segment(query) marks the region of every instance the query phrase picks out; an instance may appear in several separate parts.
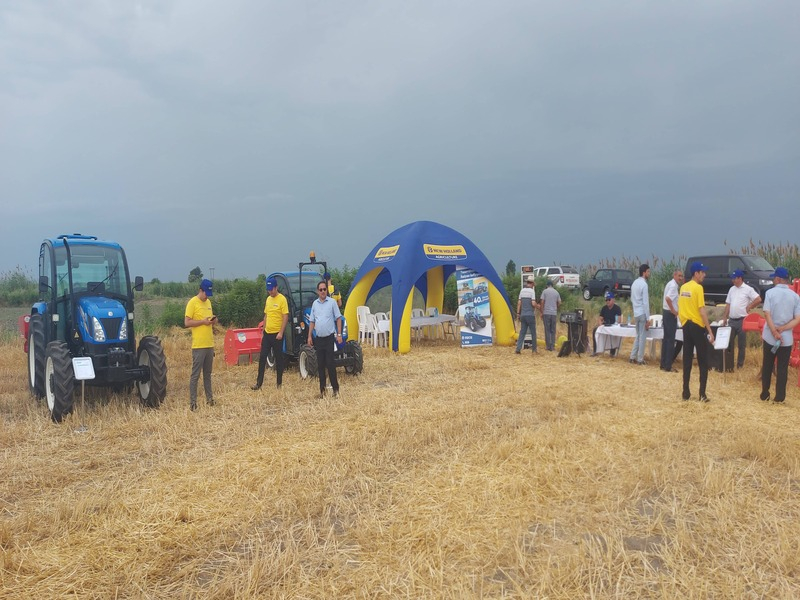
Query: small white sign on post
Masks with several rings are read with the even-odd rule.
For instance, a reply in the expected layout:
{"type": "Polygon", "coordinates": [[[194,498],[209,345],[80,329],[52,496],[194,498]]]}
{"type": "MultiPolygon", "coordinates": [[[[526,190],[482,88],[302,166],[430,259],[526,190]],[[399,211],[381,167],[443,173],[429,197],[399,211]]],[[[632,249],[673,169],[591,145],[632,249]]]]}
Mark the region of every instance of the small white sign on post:
{"type": "Polygon", "coordinates": [[[88,380],[96,378],[91,357],[76,357],[72,359],[74,375],[76,380],[88,380]]]}
{"type": "MultiPolygon", "coordinates": [[[[85,380],[90,380],[95,378],[95,374],[91,357],[74,357],[72,360],[73,370],[75,379],[81,381],[81,416],[85,416],[85,380]]],[[[81,433],[86,432],[88,429],[86,425],[82,423],[76,432],[81,433]]]]}
{"type": "Polygon", "coordinates": [[[729,343],[731,335],[731,327],[728,326],[724,327],[718,327],[715,336],[714,349],[719,350],[724,350],[728,348],[729,343]]]}

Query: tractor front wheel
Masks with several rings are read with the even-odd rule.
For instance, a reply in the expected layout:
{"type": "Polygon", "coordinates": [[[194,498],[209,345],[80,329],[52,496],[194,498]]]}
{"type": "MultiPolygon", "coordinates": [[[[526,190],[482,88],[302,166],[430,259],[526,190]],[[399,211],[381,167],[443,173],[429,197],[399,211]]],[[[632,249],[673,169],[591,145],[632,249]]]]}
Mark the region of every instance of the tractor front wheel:
{"type": "Polygon", "coordinates": [[[74,374],[71,357],[66,342],[51,342],[47,347],[44,373],[45,385],[45,394],[48,406],[51,412],[51,417],[54,422],[60,423],[66,415],[72,412],[74,399],[74,374]]]}
{"type": "Polygon", "coordinates": [[[299,370],[302,379],[306,379],[310,377],[316,377],[318,372],[318,366],[316,352],[313,346],[303,344],[301,347],[298,359],[299,370]]]}
{"type": "Polygon", "coordinates": [[[45,335],[45,325],[42,315],[35,314],[30,316],[29,329],[28,359],[29,385],[31,394],[37,399],[42,399],[45,395],[45,366],[46,358],[45,335]]]}
{"type": "Polygon", "coordinates": [[[357,375],[363,371],[363,352],[360,344],[355,341],[348,341],[346,344],[346,350],[347,356],[353,358],[353,365],[345,367],[345,371],[350,374],[357,375]]]}
{"type": "Polygon", "coordinates": [[[159,339],[154,336],[145,336],[140,340],[137,360],[139,367],[149,367],[150,375],[149,380],[137,382],[140,397],[143,404],[151,408],[158,408],[166,395],[167,389],[167,367],[165,355],[159,339]]]}

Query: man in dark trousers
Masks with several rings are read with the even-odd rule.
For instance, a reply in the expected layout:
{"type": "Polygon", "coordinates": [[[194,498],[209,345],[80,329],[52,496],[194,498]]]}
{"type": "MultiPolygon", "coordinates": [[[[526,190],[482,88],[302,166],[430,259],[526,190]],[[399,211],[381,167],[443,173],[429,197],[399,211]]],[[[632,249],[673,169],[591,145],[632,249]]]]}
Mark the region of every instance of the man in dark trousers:
{"type": "Polygon", "coordinates": [[[700,380],[699,399],[703,402],[708,402],[706,387],[708,372],[708,362],[709,344],[714,345],[714,336],[708,318],[704,300],[704,291],[702,285],[708,267],[697,260],[690,265],[691,280],[681,286],[679,296],[679,318],[683,325],[684,346],[683,351],[683,387],[682,396],[683,400],[689,400],[691,396],[689,386],[694,354],[696,350],[700,380]]]}
{"type": "Polygon", "coordinates": [[[765,401],[770,399],[770,387],[774,364],[777,360],[776,382],[774,402],[781,403],[785,401],[788,369],[793,342],[793,330],[800,322],[800,297],[788,287],[789,273],[785,267],[777,267],[771,277],[775,285],[766,292],[763,310],[766,322],[762,334],[763,345],[762,390],[760,398],[765,401]]]}
{"type": "Polygon", "coordinates": [[[266,289],[269,295],[266,300],[264,312],[265,316],[264,329],[259,360],[257,383],[250,389],[257,390],[262,386],[267,357],[272,348],[277,374],[277,387],[281,388],[284,363],[283,341],[289,315],[287,299],[278,292],[276,279],[271,277],[266,280],[266,289]]]}
{"type": "Polygon", "coordinates": [[[342,344],[342,317],[337,302],[328,296],[328,285],[324,280],[317,284],[318,299],[313,302],[310,312],[310,323],[308,337],[308,345],[313,345],[317,355],[320,392],[320,398],[324,397],[326,386],[326,370],[329,375],[334,397],[339,395],[339,387],[334,359],[334,339],[337,344],[342,344]]]}
{"type": "Polygon", "coordinates": [[[662,301],[662,319],[664,336],[662,343],[660,367],[662,371],[675,372],[673,364],[683,345],[681,341],[676,342],[676,336],[678,325],[678,306],[679,290],[684,281],[684,273],[679,269],[674,269],[672,279],[665,285],[662,301]]]}

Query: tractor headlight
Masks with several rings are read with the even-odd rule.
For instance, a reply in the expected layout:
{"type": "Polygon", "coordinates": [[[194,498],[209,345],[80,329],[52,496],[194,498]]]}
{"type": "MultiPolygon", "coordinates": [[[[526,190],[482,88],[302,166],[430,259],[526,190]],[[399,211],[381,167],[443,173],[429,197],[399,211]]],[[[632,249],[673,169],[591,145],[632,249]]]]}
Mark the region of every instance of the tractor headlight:
{"type": "Polygon", "coordinates": [[[106,338],[105,333],[99,321],[96,317],[92,317],[93,333],[93,337],[94,341],[99,342],[105,342],[106,338]]]}
{"type": "Polygon", "coordinates": [[[121,324],[119,332],[118,339],[123,340],[127,340],[128,336],[127,327],[127,321],[126,317],[121,319],[121,324]]]}

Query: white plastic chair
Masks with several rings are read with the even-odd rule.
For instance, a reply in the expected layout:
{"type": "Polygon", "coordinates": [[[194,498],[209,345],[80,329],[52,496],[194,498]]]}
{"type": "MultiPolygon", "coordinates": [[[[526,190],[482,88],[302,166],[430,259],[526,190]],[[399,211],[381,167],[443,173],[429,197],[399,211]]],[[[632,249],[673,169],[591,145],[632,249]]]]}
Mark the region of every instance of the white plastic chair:
{"type": "Polygon", "coordinates": [[[369,339],[371,340],[374,338],[373,333],[374,332],[372,315],[368,306],[357,306],[357,314],[359,338],[359,342],[363,343],[369,339]]]}
{"type": "MultiPolygon", "coordinates": [[[[437,322],[437,323],[429,327],[429,331],[433,333],[432,337],[439,338],[439,332],[441,332],[441,337],[444,338],[445,334],[444,326],[442,322],[437,322]]],[[[437,307],[428,307],[426,311],[426,316],[435,318],[439,316],[439,311],[437,307]]]]}
{"type": "MultiPolygon", "coordinates": [[[[423,309],[419,308],[412,308],[411,317],[414,318],[424,317],[425,313],[423,309]]],[[[414,327],[415,337],[418,341],[420,339],[422,332],[423,327],[414,327]]]]}
{"type": "MultiPolygon", "coordinates": [[[[655,314],[650,316],[648,322],[650,328],[663,328],[663,315],[659,314],[655,314]]],[[[656,356],[656,340],[651,338],[650,349],[650,356],[651,360],[655,360],[656,356]]],[[[663,339],[661,343],[663,344],[663,339]]]]}
{"type": "Polygon", "coordinates": [[[390,324],[387,314],[383,312],[378,312],[373,315],[375,331],[374,332],[374,336],[373,345],[376,347],[380,346],[383,347],[388,347],[388,337],[390,324]]]}

